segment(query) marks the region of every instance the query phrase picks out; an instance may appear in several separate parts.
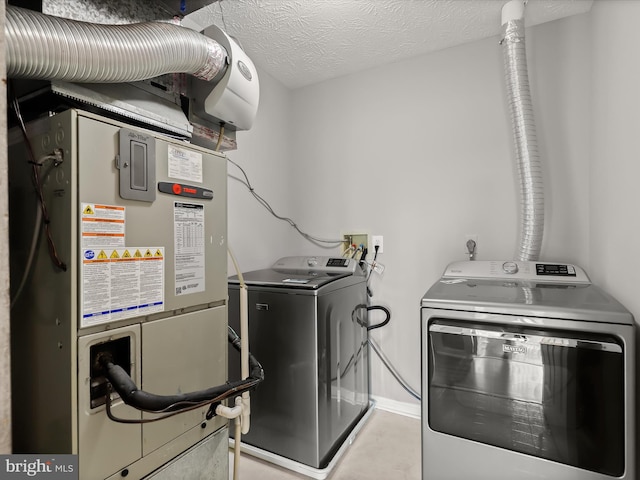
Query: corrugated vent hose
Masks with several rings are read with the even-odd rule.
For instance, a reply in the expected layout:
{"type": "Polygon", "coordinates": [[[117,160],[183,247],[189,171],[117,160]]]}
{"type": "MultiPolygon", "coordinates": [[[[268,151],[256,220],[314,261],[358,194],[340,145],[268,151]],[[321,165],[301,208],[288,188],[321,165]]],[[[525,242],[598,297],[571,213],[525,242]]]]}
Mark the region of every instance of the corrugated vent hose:
{"type": "Polygon", "coordinates": [[[106,25],[82,22],[48,15],[14,6],[6,6],[6,37],[7,73],[8,78],[18,78],[95,83],[119,83],[143,80],[170,73],[187,73],[208,81],[213,80],[226,66],[227,51],[215,41],[195,31],[171,23],[153,22],[119,25],[106,25]]]}
{"type": "Polygon", "coordinates": [[[516,259],[523,261],[538,261],[542,244],[544,225],[544,197],[542,168],[538,153],[534,116],[529,84],[525,47],[524,4],[523,0],[514,0],[504,5],[502,12],[503,38],[502,43],[509,109],[511,115],[521,198],[519,244],[516,259]]]}

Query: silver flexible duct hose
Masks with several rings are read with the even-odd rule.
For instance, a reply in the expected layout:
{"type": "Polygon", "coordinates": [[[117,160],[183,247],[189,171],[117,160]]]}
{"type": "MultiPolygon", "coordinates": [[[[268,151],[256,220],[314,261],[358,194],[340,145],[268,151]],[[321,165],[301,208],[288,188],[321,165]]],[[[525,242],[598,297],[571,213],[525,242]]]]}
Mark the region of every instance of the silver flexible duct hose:
{"type": "Polygon", "coordinates": [[[169,73],[188,73],[208,81],[213,80],[225,66],[227,52],[217,42],[194,31],[174,24],[155,22],[120,25],[107,25],[87,23],[52,16],[13,6],[6,6],[6,33],[7,77],[97,83],[117,83],[137,81],[152,78],[169,73]]]}
{"type": "Polygon", "coordinates": [[[521,198],[519,245],[516,259],[522,261],[538,261],[542,243],[544,226],[544,200],[542,168],[538,152],[532,102],[530,92],[526,59],[524,19],[510,20],[503,24],[504,37],[502,42],[509,108],[511,115],[521,198]]]}

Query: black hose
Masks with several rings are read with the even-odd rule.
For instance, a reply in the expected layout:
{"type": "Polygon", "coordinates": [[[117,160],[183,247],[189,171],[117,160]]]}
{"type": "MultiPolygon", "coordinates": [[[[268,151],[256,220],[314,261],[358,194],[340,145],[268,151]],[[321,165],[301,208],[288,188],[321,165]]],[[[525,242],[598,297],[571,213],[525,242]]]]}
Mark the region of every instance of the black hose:
{"type": "MultiPolygon", "coordinates": [[[[192,405],[210,401],[214,401],[227,393],[241,393],[254,388],[264,380],[264,372],[262,367],[253,355],[249,354],[250,368],[250,375],[247,379],[223,384],[202,390],[183,394],[171,395],[158,395],[140,390],[135,383],[122,367],[113,363],[108,356],[101,357],[100,361],[105,370],[106,377],[125,404],[142,411],[153,412],[171,412],[190,409],[192,405]]],[[[239,337],[230,331],[228,337],[229,343],[233,344],[235,349],[239,349],[239,337]]]]}
{"type": "Polygon", "coordinates": [[[386,319],[378,324],[367,326],[367,331],[374,329],[382,327],[388,324],[390,320],[391,316],[391,314],[389,310],[385,307],[377,305],[373,306],[367,306],[367,311],[374,310],[380,310],[384,311],[386,315],[386,319]]]}
{"type": "MultiPolygon", "coordinates": [[[[264,371],[262,366],[253,355],[249,352],[248,356],[249,360],[249,367],[250,373],[248,379],[259,379],[261,383],[264,379],[264,371]]],[[[228,342],[239,352],[241,352],[241,340],[240,338],[230,325],[228,328],[228,342]]]]}

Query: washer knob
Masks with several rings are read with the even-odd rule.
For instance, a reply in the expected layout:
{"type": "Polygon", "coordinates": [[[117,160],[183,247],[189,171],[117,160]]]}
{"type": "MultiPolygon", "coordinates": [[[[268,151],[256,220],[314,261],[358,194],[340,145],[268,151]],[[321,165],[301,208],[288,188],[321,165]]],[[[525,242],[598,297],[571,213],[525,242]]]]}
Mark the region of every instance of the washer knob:
{"type": "Polygon", "coordinates": [[[502,268],[503,266],[503,271],[507,274],[514,274],[518,272],[518,266],[516,262],[504,262],[502,268]]]}
{"type": "Polygon", "coordinates": [[[309,267],[312,267],[317,265],[317,259],[314,257],[312,257],[307,259],[307,263],[309,267]]]}

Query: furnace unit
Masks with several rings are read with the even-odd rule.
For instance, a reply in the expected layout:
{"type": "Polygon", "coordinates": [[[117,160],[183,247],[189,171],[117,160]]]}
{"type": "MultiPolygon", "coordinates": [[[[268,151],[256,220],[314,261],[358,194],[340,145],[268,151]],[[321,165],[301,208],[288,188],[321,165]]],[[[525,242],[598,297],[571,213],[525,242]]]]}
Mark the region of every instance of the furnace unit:
{"type": "Polygon", "coordinates": [[[28,143],[18,127],[10,132],[10,232],[12,304],[12,392],[15,453],[78,454],[80,479],[128,478],[176,478],[176,472],[185,477],[192,467],[214,473],[213,479],[228,478],[227,420],[219,417],[207,418],[207,406],[151,423],[158,416],[128,407],[114,393],[109,419],[105,402],[109,392],[102,361],[106,358],[126,371],[141,390],[161,395],[177,395],[223,384],[227,381],[226,160],[224,155],[96,115],[72,109],[27,124],[28,143]],[[45,213],[34,191],[34,168],[46,209],[45,213]]]}

